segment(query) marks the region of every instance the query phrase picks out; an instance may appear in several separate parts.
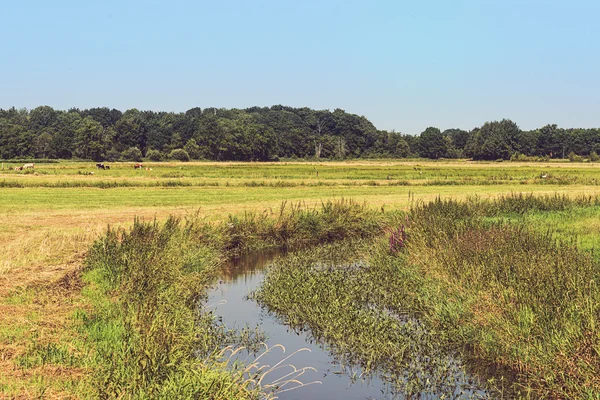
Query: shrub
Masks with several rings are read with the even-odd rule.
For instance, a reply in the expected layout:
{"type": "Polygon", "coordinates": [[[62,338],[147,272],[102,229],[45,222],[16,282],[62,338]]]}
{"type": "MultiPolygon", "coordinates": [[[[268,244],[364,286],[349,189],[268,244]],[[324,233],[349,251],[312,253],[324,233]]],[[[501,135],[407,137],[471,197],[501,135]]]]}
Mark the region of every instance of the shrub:
{"type": "Polygon", "coordinates": [[[125,150],[122,154],[122,158],[127,161],[142,161],[142,152],[136,147],[130,147],[129,149],[125,150]]]}
{"type": "MultiPolygon", "coordinates": [[[[183,150],[187,152],[189,156],[189,158],[195,159],[199,159],[201,156],[201,150],[194,139],[190,139],[185,145],[183,149],[183,150]]],[[[180,160],[183,161],[188,161],[186,160],[180,160]]]]}
{"type": "Polygon", "coordinates": [[[512,154],[510,158],[510,161],[526,161],[524,162],[531,161],[548,161],[550,157],[546,156],[530,156],[517,152],[513,154],[512,154]]]}
{"type": "Polygon", "coordinates": [[[190,157],[188,153],[188,152],[183,149],[173,149],[169,155],[170,158],[181,161],[185,162],[190,161],[190,157]]]}
{"type": "Polygon", "coordinates": [[[161,152],[157,150],[152,149],[147,152],[146,156],[149,160],[154,161],[161,161],[163,156],[161,152]]]}
{"type": "Polygon", "coordinates": [[[106,153],[106,160],[112,162],[118,161],[120,160],[122,156],[120,152],[118,151],[113,147],[113,148],[106,153]]]}
{"type": "Polygon", "coordinates": [[[572,162],[582,162],[584,161],[583,157],[578,155],[572,151],[571,151],[568,156],[569,160],[572,162]]]}

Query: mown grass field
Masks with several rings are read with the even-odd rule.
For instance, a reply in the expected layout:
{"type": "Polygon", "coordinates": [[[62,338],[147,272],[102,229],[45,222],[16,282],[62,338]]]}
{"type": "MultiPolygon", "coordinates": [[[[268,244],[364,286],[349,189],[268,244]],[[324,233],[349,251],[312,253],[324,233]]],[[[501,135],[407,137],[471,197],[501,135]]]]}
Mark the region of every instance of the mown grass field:
{"type": "MultiPolygon", "coordinates": [[[[401,162],[392,161],[264,163],[144,163],[149,170],[133,170],[133,163],[112,163],[107,171],[97,170],[93,163],[36,164],[35,171],[14,171],[16,164],[3,163],[0,174],[0,393],[27,398],[43,394],[50,397],[70,396],[83,393],[91,372],[79,363],[69,361],[69,345],[50,353],[48,361],[34,362],[27,358],[32,349],[56,343],[74,343],[71,350],[76,353],[81,336],[76,330],[73,315],[75,311],[91,307],[89,299],[81,296],[83,284],[79,272],[90,245],[111,226],[131,226],[135,217],[163,220],[169,215],[186,216],[197,214],[207,222],[215,224],[226,220],[229,215],[240,215],[246,212],[276,218],[281,202],[296,203],[301,202],[310,207],[331,199],[352,199],[378,211],[405,210],[415,204],[441,198],[463,200],[471,196],[491,198],[512,193],[561,194],[571,196],[600,194],[600,165],[562,162],[532,163],[512,163],[430,162],[418,160],[401,162]]],[[[563,211],[541,212],[514,217],[541,231],[552,228],[561,239],[575,241],[585,249],[592,250],[600,245],[600,224],[597,218],[598,206],[563,211]]]]}

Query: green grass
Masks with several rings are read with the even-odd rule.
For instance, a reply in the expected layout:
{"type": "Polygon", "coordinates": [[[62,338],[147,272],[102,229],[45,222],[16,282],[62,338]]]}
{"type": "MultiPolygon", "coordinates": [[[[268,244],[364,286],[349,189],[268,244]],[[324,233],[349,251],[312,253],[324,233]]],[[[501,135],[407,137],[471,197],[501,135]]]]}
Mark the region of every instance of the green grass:
{"type": "MultiPolygon", "coordinates": [[[[135,215],[151,220],[155,216],[163,218],[170,214],[192,216],[198,209],[206,225],[220,226],[222,230],[210,235],[222,246],[215,250],[219,260],[234,252],[295,243],[301,244],[316,231],[320,240],[347,241],[376,234],[396,218],[385,214],[439,198],[465,201],[476,193],[481,201],[517,193],[544,195],[564,194],[574,197],[584,194],[599,194],[600,166],[594,164],[544,163],[483,163],[409,161],[390,161],[266,163],[146,163],[153,171],[134,170],[131,163],[112,163],[109,171],[96,170],[93,163],[61,162],[36,165],[35,171],[13,171],[12,167],[23,163],[6,164],[0,172],[0,265],[1,290],[0,309],[11,311],[2,324],[16,329],[0,328],[3,340],[0,355],[9,360],[4,366],[11,371],[23,369],[23,382],[0,379],[0,391],[20,395],[25,388],[41,392],[47,388],[51,395],[77,392],[83,397],[100,362],[95,358],[97,347],[87,348],[69,321],[48,321],[55,309],[40,306],[40,297],[52,299],[48,304],[62,304],[62,294],[52,294],[47,287],[64,273],[62,268],[80,257],[107,225],[131,227],[135,215]],[[364,201],[371,215],[364,211],[358,221],[338,218],[333,208],[326,218],[319,213],[322,202],[339,198],[354,199],[361,208],[364,201]],[[61,365],[39,360],[60,360],[61,350],[69,350],[73,357],[73,376],[54,379],[52,369],[61,365]],[[293,218],[280,218],[280,205],[285,201],[289,204],[301,202],[308,211],[297,212],[293,218]],[[32,331],[50,332],[54,329],[59,332],[34,345],[23,339],[32,331]],[[62,337],[81,342],[62,347],[62,337]],[[224,228],[228,222],[236,227],[231,233],[224,228]],[[83,358],[79,352],[92,355],[83,358]]],[[[559,239],[579,246],[579,250],[596,250],[598,243],[597,204],[561,207],[566,201],[519,199],[480,207],[479,216],[486,227],[502,220],[542,235],[551,230],[550,240],[559,239]],[[489,212],[498,205],[502,207],[500,212],[489,212]]],[[[424,305],[439,302],[439,313],[463,315],[477,305],[482,310],[500,303],[497,293],[477,292],[468,302],[462,299],[464,288],[454,281],[448,286],[442,275],[426,275],[421,262],[401,263],[397,255],[380,262],[389,264],[388,276],[398,272],[404,283],[396,279],[383,287],[389,293],[401,293],[406,284],[405,307],[420,315],[430,309],[424,305]]],[[[100,348],[124,336],[123,326],[110,323],[115,290],[107,292],[100,283],[101,277],[89,271],[77,321],[92,321],[97,317],[98,324],[86,323],[78,334],[91,336],[100,348]]],[[[518,332],[511,324],[520,318],[524,327],[532,314],[526,310],[503,325],[494,325],[494,330],[518,332]]],[[[191,368],[180,379],[200,379],[186,376],[207,372],[191,368]]],[[[459,318],[457,338],[474,327],[465,327],[459,318]]],[[[500,342],[492,333],[480,343],[500,342]]],[[[527,387],[541,391],[540,386],[525,380],[527,387]]],[[[448,253],[440,247],[431,257],[448,253]]],[[[431,266],[439,264],[439,260],[432,258],[431,266]]],[[[294,213],[288,205],[284,214],[294,213]]],[[[68,315],[64,306],[60,311],[68,315]]]]}
{"type": "MultiPolygon", "coordinates": [[[[97,397],[156,398],[182,398],[189,396],[196,398],[256,398],[261,390],[268,396],[268,392],[257,383],[261,370],[252,365],[231,369],[222,355],[223,348],[232,341],[232,336],[220,331],[209,314],[202,312],[201,304],[208,286],[216,278],[217,268],[224,259],[240,252],[274,247],[307,245],[374,236],[393,220],[393,214],[384,214],[350,201],[326,202],[317,208],[307,208],[300,205],[281,205],[276,218],[266,218],[258,213],[234,216],[218,226],[193,218],[182,221],[172,217],[164,223],[136,221],[130,231],[110,230],[91,249],[87,262],[85,298],[92,306],[92,312],[82,310],[78,312],[82,334],[89,340],[95,372],[91,382],[97,397]]],[[[57,348],[44,350],[22,360],[22,366],[33,366],[46,356],[52,360],[63,355],[57,348]]],[[[248,341],[247,332],[242,331],[240,344],[248,341]]]]}
{"type": "MultiPolygon", "coordinates": [[[[133,163],[110,163],[111,170],[96,170],[94,163],[84,162],[63,162],[56,164],[36,164],[36,170],[16,171],[11,169],[18,164],[5,164],[5,169],[0,171],[7,182],[25,175],[39,174],[29,180],[41,185],[55,183],[63,176],[62,184],[66,185],[75,178],[80,182],[95,182],[102,180],[122,182],[126,178],[131,185],[152,185],[159,181],[183,182],[193,186],[199,181],[236,184],[236,182],[270,182],[277,181],[314,182],[343,181],[355,184],[364,184],[370,181],[375,181],[381,184],[393,184],[399,182],[418,185],[447,185],[478,184],[482,185],[513,184],[554,184],[563,185],[574,184],[597,185],[600,180],[600,166],[595,164],[577,165],[570,163],[553,162],[543,163],[472,163],[452,161],[435,162],[427,161],[362,161],[341,162],[247,163],[198,163],[144,163],[150,170],[133,170],[133,163]],[[93,176],[80,176],[91,172],[95,172],[93,176]]],[[[24,186],[31,183],[21,182],[24,186]]]]}
{"type": "MultiPolygon", "coordinates": [[[[441,200],[416,205],[406,216],[401,228],[406,240],[399,240],[400,235],[358,252],[364,263],[330,261],[326,253],[302,255],[285,260],[267,276],[265,284],[255,297],[295,327],[310,330],[318,338],[326,342],[341,356],[366,368],[413,378],[396,382],[402,391],[410,393],[441,393],[449,390],[443,378],[451,374],[443,355],[460,350],[469,367],[478,373],[500,397],[579,398],[597,397],[600,392],[600,333],[598,326],[600,291],[596,283],[600,280],[600,262],[571,239],[564,241],[564,233],[552,231],[553,215],[566,214],[580,216],[583,224],[597,209],[597,198],[570,199],[560,196],[533,197],[515,195],[501,199],[465,201],[441,200]],[[413,370],[416,362],[403,352],[404,347],[414,349],[418,357],[429,357],[430,363],[428,386],[413,370]],[[425,327],[425,334],[413,334],[410,327],[398,322],[414,318],[425,327]]],[[[348,248],[341,254],[352,254],[348,248]]]]}

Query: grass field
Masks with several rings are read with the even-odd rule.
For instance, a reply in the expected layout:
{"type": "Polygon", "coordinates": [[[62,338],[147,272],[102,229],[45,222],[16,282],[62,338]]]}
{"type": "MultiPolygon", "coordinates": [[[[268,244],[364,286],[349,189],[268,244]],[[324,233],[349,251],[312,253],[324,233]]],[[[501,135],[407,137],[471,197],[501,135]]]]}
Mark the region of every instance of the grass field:
{"type": "MultiPolygon", "coordinates": [[[[131,163],[113,163],[108,171],[96,170],[93,163],[36,164],[35,171],[14,171],[16,164],[3,163],[0,175],[0,392],[25,398],[43,394],[53,398],[82,392],[77,382],[84,386],[90,371],[75,362],[29,362],[25,356],[35,346],[76,342],[81,339],[74,326],[72,315],[77,310],[92,306],[81,294],[81,274],[82,262],[91,244],[110,226],[131,226],[135,217],[163,220],[170,215],[183,216],[197,213],[209,223],[225,221],[230,214],[265,213],[275,218],[282,202],[301,202],[310,207],[331,199],[352,199],[376,210],[406,210],[412,205],[441,197],[463,200],[469,197],[493,198],[511,193],[560,194],[571,196],[600,194],[600,165],[562,162],[520,163],[427,162],[419,160],[402,162],[391,161],[266,163],[149,163],[144,165],[152,170],[134,170],[131,163]]],[[[513,216],[540,230],[552,227],[561,238],[578,242],[584,249],[596,249],[600,243],[600,224],[596,218],[598,206],[579,209],[513,216]]],[[[51,360],[59,360],[71,354],[68,348],[51,351],[51,360]]]]}

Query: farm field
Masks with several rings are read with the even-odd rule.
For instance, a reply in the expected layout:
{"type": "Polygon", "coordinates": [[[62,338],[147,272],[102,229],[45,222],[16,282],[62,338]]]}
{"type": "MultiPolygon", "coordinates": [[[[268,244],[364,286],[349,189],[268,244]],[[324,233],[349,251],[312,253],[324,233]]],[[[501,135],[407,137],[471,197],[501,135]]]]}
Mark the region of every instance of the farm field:
{"type": "MultiPolygon", "coordinates": [[[[93,163],[62,162],[36,165],[35,170],[15,171],[16,163],[3,163],[0,175],[0,392],[12,396],[82,397],[94,385],[93,368],[76,358],[89,344],[76,316],[100,306],[102,300],[87,292],[91,277],[82,279],[82,270],[91,245],[106,233],[107,226],[130,228],[136,217],[148,222],[174,216],[198,220],[202,231],[228,222],[236,226],[238,220],[251,221],[260,229],[261,220],[279,220],[282,205],[301,204],[302,209],[312,209],[330,201],[351,200],[378,215],[380,227],[390,228],[400,220],[399,213],[438,199],[464,201],[477,196],[481,201],[519,194],[571,198],[600,195],[600,164],[557,162],[528,163],[395,161],[383,160],[348,162],[213,163],[143,163],[149,169],[133,170],[133,163],[112,163],[109,170],[97,170],[93,163]]],[[[551,230],[551,238],[578,245],[581,251],[591,254],[600,244],[599,202],[591,202],[546,210],[537,209],[484,216],[485,221],[476,223],[476,230],[502,219],[525,225],[541,235],[551,230]]],[[[374,235],[376,230],[370,226],[351,228],[374,235]]],[[[422,261],[434,256],[422,249],[418,249],[422,261]]],[[[598,385],[592,378],[587,387],[592,394],[598,385]]],[[[283,274],[271,281],[293,279],[283,274]]],[[[263,292],[264,303],[275,302],[263,292]]],[[[451,290],[466,290],[455,283],[451,290]]],[[[444,272],[439,269],[431,273],[443,276],[444,272]]],[[[205,254],[200,259],[212,259],[213,255],[205,254]]],[[[532,352],[525,355],[532,358],[540,357],[532,352]]],[[[428,227],[421,227],[419,232],[424,235],[428,227]]],[[[262,246],[249,243],[248,249],[262,246]]]]}

